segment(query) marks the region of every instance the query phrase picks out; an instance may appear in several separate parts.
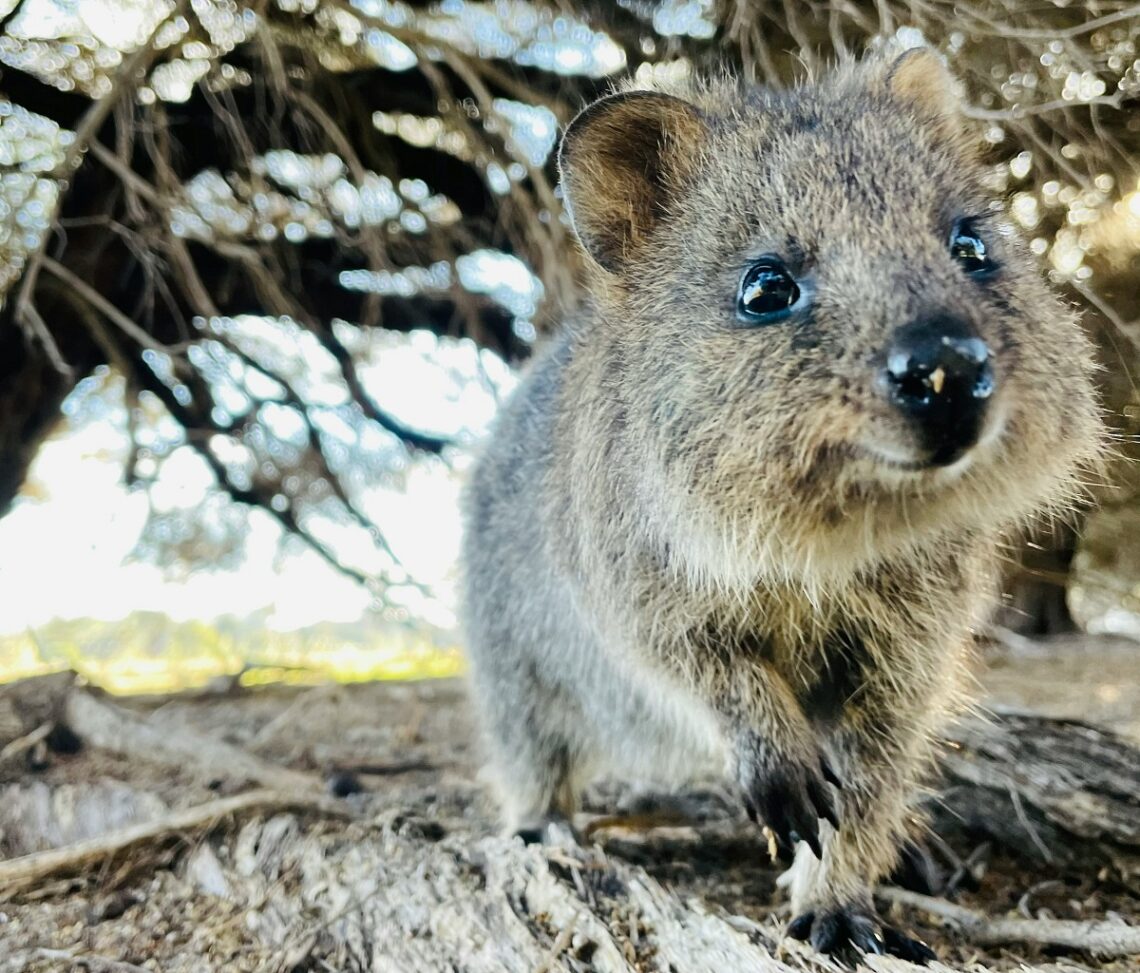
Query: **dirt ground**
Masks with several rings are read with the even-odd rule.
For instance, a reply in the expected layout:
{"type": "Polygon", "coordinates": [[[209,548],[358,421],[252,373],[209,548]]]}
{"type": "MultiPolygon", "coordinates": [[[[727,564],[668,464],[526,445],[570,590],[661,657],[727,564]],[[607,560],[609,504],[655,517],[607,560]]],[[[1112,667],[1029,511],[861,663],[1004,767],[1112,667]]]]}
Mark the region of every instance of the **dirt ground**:
{"type": "MultiPolygon", "coordinates": [[[[715,787],[680,797],[653,797],[619,782],[596,787],[579,822],[595,843],[590,849],[535,849],[495,836],[493,813],[479,781],[477,736],[460,682],[445,681],[261,689],[114,701],[114,707],[152,732],[153,758],[126,745],[85,746],[74,754],[38,751],[38,759],[0,765],[0,859],[32,854],[247,794],[275,767],[295,775],[270,782],[313,787],[294,807],[275,798],[142,840],[113,853],[95,853],[34,882],[0,883],[0,971],[285,971],[553,970],[830,969],[829,964],[779,940],[785,911],[762,839],[715,787]],[[197,758],[195,740],[228,745],[235,761],[212,765],[197,758]],[[235,763],[240,752],[261,763],[235,763]]],[[[1140,744],[1140,646],[1083,639],[1044,645],[1024,643],[993,649],[984,679],[990,703],[1104,723],[1140,744]]],[[[1077,920],[1113,918],[1140,925],[1140,885],[1110,868],[1030,868],[1001,849],[960,843],[946,853],[972,866],[957,881],[953,902],[991,916],[1077,920]]],[[[924,910],[882,903],[892,920],[933,944],[942,963],[958,968],[1140,971],[1140,957],[1100,959],[1086,951],[1012,943],[979,946],[924,910]]],[[[875,969],[903,969],[902,963],[875,958],[875,969]]]]}

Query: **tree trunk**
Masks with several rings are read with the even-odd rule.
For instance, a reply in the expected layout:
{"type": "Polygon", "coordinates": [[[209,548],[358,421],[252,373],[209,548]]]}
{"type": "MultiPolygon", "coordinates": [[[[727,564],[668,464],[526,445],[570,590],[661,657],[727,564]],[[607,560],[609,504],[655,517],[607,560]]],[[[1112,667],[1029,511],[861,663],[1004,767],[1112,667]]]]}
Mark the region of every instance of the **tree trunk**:
{"type": "Polygon", "coordinates": [[[0,321],[0,518],[7,513],[26,478],[28,469],[40,446],[59,420],[61,403],[73,387],[73,379],[55,368],[41,345],[32,341],[11,321],[0,321]]]}

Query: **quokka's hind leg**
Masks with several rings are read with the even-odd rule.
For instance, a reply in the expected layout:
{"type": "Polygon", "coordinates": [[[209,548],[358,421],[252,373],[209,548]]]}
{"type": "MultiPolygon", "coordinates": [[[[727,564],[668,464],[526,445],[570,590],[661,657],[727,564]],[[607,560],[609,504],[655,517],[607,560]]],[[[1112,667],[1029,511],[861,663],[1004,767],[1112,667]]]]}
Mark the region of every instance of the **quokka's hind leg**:
{"type": "Polygon", "coordinates": [[[500,775],[501,801],[508,830],[522,838],[525,843],[553,843],[578,838],[571,822],[578,803],[579,782],[574,771],[568,746],[547,739],[540,748],[530,748],[524,756],[516,752],[516,761],[506,777],[500,775]]]}
{"type": "Polygon", "coordinates": [[[571,823],[584,781],[587,760],[580,734],[574,731],[575,715],[581,711],[566,695],[543,683],[532,673],[501,674],[494,680],[476,680],[487,741],[489,761],[506,828],[528,842],[560,840],[573,833],[571,823]]]}

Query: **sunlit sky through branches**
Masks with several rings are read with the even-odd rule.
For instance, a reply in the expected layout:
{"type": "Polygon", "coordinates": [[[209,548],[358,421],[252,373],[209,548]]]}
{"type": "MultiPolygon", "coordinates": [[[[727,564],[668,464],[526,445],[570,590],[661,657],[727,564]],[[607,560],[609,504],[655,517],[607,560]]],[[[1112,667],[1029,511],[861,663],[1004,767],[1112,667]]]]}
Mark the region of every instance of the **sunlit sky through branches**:
{"type": "MultiPolygon", "coordinates": [[[[214,476],[153,397],[126,404],[122,378],[106,368],[82,382],[65,406],[65,421],[38,457],[23,495],[0,525],[0,634],[33,629],[55,618],[113,619],[148,609],[178,620],[267,614],[269,626],[282,630],[361,617],[377,596],[331,567],[297,537],[286,538],[270,512],[235,505],[214,488],[214,476]]],[[[268,466],[286,475],[273,501],[312,500],[306,492],[325,472],[299,469],[309,421],[333,472],[384,541],[332,510],[326,493],[307,507],[305,529],[353,571],[399,582],[385,593],[388,612],[447,629],[454,627],[454,559],[459,539],[455,498],[471,450],[516,378],[500,359],[465,342],[361,329],[349,320],[329,325],[357,363],[367,392],[383,410],[414,430],[456,438],[443,457],[409,456],[393,436],[365,418],[314,335],[275,308],[280,317],[196,317],[183,362],[208,386],[221,426],[242,427],[242,434],[209,436],[209,450],[240,490],[268,466]],[[289,377],[306,403],[300,411],[274,385],[270,373],[289,377]],[[243,366],[240,352],[267,368],[243,366]]],[[[990,188],[1009,197],[1007,232],[1017,225],[1055,279],[1096,286],[1090,254],[1130,260],[1140,247],[1140,187],[1133,171],[1069,174],[1087,146],[1062,144],[1060,171],[1044,146],[1009,139],[1011,124],[1045,78],[1058,90],[1037,109],[1110,102],[1137,89],[1140,67],[1133,24],[1116,23],[1091,35],[1091,48],[1120,79],[1120,93],[1057,39],[1037,54],[1041,71],[1003,62],[973,110],[995,155],[990,188]]],[[[275,144],[232,173],[207,166],[186,176],[161,217],[171,236],[198,246],[365,241],[382,232],[421,244],[464,224],[452,187],[352,166],[327,142],[308,154],[275,144]]],[[[94,98],[105,94],[126,54],[146,42],[165,53],[136,93],[141,105],[186,102],[205,78],[237,88],[252,83],[247,70],[224,56],[255,35],[265,9],[224,0],[197,0],[179,13],[171,0],[23,0],[0,40],[0,63],[94,98]]],[[[316,53],[322,71],[365,65],[408,77],[444,49],[559,75],[605,79],[625,72],[627,49],[562,6],[517,0],[447,0],[413,8],[397,0],[274,0],[270,11],[312,13],[334,41],[316,53]]],[[[386,300],[476,295],[509,314],[507,328],[525,346],[536,338],[536,319],[558,302],[557,276],[531,254],[530,265],[481,241],[453,254],[421,245],[408,260],[348,264],[335,281],[342,290],[386,300]]],[[[376,109],[362,126],[401,143],[474,163],[496,204],[521,193],[549,158],[559,134],[556,113],[510,88],[484,106],[481,124],[501,135],[501,151],[486,154],[473,132],[438,115],[376,109]]],[[[0,296],[13,286],[52,228],[59,184],[52,177],[75,137],[47,118],[0,98],[0,296]]],[[[712,38],[714,0],[667,0],[624,5],[653,28],[642,45],[648,55],[664,38],[712,38]]],[[[165,355],[148,347],[139,357],[183,406],[193,396],[165,355]]],[[[684,56],[639,64],[638,73],[688,73],[692,65],[684,56]]],[[[529,224],[555,226],[558,205],[542,203],[529,224]]],[[[896,38],[907,45],[925,42],[917,28],[901,27],[896,38]]],[[[955,29],[944,45],[952,58],[968,37],[955,29]]],[[[14,11],[18,0],[0,0],[0,16],[14,11]]]]}
{"type": "MultiPolygon", "coordinates": [[[[119,619],[134,611],[161,611],[176,620],[252,615],[269,609],[268,626],[286,630],[325,621],[354,621],[372,606],[371,594],[292,538],[283,545],[282,530],[267,512],[247,509],[215,495],[212,502],[232,507],[231,515],[249,526],[232,565],[162,563],[144,554],[148,516],[194,512],[214,493],[214,479],[202,460],[160,422],[137,437],[145,444],[173,435],[175,444],[159,464],[145,445],[137,466],[140,478],[153,479],[148,488],[128,488],[123,479],[130,446],[121,383],[105,370],[81,385],[64,406],[66,422],[37,457],[23,496],[0,524],[0,634],[20,631],[59,618],[119,619]]],[[[466,341],[452,341],[421,333],[385,336],[386,346],[363,375],[375,398],[412,424],[471,442],[484,428],[515,379],[501,361],[466,341]]],[[[459,533],[456,500],[460,476],[469,459],[462,446],[439,458],[414,458],[389,482],[364,485],[359,494],[408,574],[431,589],[430,598],[414,590],[395,589],[390,597],[432,626],[453,628],[453,568],[459,533]]],[[[348,563],[370,556],[370,541],[342,529],[337,535],[338,549],[348,563]]]]}

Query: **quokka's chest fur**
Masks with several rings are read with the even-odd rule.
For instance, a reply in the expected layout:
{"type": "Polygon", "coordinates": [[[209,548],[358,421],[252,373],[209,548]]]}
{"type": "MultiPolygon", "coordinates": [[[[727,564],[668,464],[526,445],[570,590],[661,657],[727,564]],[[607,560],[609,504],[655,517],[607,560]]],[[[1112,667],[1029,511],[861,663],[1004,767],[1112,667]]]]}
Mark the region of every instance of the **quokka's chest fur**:
{"type": "Polygon", "coordinates": [[[967,652],[975,625],[983,618],[996,588],[991,569],[992,553],[975,543],[970,549],[945,550],[937,562],[928,551],[861,574],[840,590],[810,589],[801,585],[765,583],[738,597],[726,597],[723,591],[696,598],[680,584],[663,585],[661,600],[646,605],[645,634],[680,668],[695,654],[705,655],[727,668],[757,663],[772,667],[787,682],[809,716],[825,721],[835,719],[843,705],[856,697],[860,686],[869,680],[903,678],[936,680],[945,676],[948,661],[967,652]]]}

